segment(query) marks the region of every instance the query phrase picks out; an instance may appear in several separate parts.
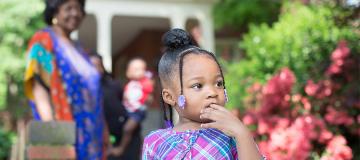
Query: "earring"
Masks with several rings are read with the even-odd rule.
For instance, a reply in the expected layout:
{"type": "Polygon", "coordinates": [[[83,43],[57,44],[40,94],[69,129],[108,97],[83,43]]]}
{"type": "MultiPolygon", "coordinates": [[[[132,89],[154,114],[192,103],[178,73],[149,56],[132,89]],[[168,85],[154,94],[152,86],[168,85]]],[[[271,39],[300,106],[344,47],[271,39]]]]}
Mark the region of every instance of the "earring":
{"type": "Polygon", "coordinates": [[[181,109],[184,109],[186,100],[185,101],[185,96],[184,95],[180,95],[178,98],[178,104],[181,109]]]}
{"type": "Polygon", "coordinates": [[[56,25],[58,22],[59,21],[55,18],[52,18],[52,24],[56,25]]]}
{"type": "Polygon", "coordinates": [[[225,100],[226,102],[226,104],[229,100],[226,89],[224,89],[225,100]]]}

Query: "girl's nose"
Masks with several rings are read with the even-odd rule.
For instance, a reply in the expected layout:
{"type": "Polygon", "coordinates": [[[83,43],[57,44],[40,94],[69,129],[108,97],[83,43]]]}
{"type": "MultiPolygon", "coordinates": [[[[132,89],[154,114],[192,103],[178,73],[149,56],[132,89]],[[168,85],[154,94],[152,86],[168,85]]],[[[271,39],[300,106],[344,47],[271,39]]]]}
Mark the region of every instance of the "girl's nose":
{"type": "Polygon", "coordinates": [[[216,98],[218,95],[218,93],[217,93],[215,88],[213,87],[209,87],[208,91],[207,98],[216,98]]]}

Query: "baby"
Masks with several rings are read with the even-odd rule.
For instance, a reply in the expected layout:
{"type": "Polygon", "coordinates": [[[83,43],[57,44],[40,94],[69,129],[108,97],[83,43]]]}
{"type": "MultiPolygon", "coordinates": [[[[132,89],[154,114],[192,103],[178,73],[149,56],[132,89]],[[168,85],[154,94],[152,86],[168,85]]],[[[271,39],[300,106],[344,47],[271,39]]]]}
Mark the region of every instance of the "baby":
{"type": "Polygon", "coordinates": [[[135,58],[130,61],[127,67],[126,75],[129,81],[125,86],[124,91],[123,104],[128,112],[128,118],[126,122],[124,127],[121,141],[119,146],[111,149],[110,154],[117,156],[122,155],[126,148],[126,147],[130,142],[135,129],[141,124],[145,117],[146,111],[147,105],[146,107],[146,102],[153,90],[153,84],[147,73],[146,68],[146,63],[143,59],[135,58]]]}

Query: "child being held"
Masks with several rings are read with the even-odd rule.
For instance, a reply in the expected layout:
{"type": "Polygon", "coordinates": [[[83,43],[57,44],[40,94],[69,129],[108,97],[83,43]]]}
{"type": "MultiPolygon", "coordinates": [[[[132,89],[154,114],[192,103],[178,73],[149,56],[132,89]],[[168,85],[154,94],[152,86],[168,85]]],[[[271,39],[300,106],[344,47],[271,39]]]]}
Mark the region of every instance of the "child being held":
{"type": "Polygon", "coordinates": [[[139,58],[135,58],[130,61],[127,68],[126,75],[129,80],[124,89],[123,104],[128,112],[128,118],[123,129],[123,135],[119,146],[110,150],[110,155],[118,156],[122,155],[125,150],[127,146],[130,142],[135,129],[137,129],[145,117],[146,111],[146,107],[147,109],[146,103],[149,97],[153,90],[153,84],[151,80],[146,71],[146,63],[143,59],[139,58]]]}
{"type": "MultiPolygon", "coordinates": [[[[126,85],[124,89],[124,97],[123,103],[130,114],[135,113],[135,114],[140,111],[142,112],[146,110],[146,102],[153,90],[153,85],[151,81],[151,75],[149,75],[149,71],[146,71],[146,63],[143,59],[139,58],[134,58],[136,59],[133,59],[129,62],[126,74],[129,81],[126,85]]],[[[136,118],[138,121],[142,120],[141,116],[136,118]]]]}
{"type": "Polygon", "coordinates": [[[186,31],[179,29],[172,29],[165,34],[163,38],[163,42],[166,48],[164,53],[159,62],[158,69],[161,85],[161,98],[164,109],[164,116],[169,128],[156,130],[152,132],[144,139],[142,159],[146,160],[151,159],[214,159],[227,159],[258,160],[263,158],[259,153],[258,149],[250,133],[240,120],[224,107],[227,100],[224,77],[220,66],[213,53],[197,47],[190,36],[186,31]],[[167,115],[166,110],[175,109],[179,116],[179,121],[174,127],[167,115]]]}

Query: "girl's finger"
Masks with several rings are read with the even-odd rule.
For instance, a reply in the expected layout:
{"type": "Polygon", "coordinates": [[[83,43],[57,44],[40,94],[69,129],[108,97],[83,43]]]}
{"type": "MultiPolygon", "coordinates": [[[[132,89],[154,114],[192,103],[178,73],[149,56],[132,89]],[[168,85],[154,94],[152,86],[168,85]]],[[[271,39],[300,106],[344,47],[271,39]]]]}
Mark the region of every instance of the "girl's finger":
{"type": "Polygon", "coordinates": [[[209,123],[202,123],[201,126],[203,128],[217,128],[216,122],[213,122],[209,123]]]}
{"type": "Polygon", "coordinates": [[[221,112],[225,109],[221,109],[224,107],[220,106],[215,106],[209,105],[209,107],[204,108],[199,112],[202,113],[203,113],[215,111],[221,111],[221,112]]]}
{"type": "Polygon", "coordinates": [[[228,110],[223,106],[216,104],[210,104],[209,107],[214,109],[217,110],[227,112],[228,110]]]}
{"type": "Polygon", "coordinates": [[[200,113],[202,114],[203,113],[208,113],[214,111],[215,109],[209,107],[209,108],[202,109],[200,113]]]}
{"type": "Polygon", "coordinates": [[[221,113],[218,112],[218,111],[212,110],[214,111],[208,111],[201,114],[200,115],[200,119],[208,119],[213,121],[217,121],[221,119],[221,113]]]}

